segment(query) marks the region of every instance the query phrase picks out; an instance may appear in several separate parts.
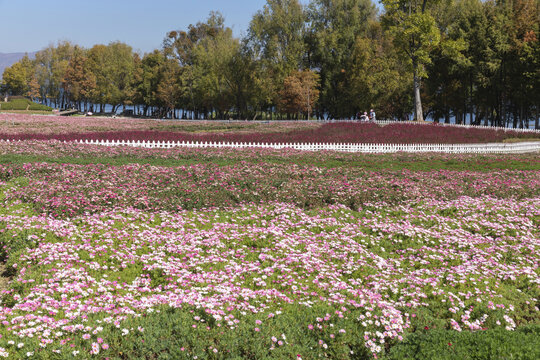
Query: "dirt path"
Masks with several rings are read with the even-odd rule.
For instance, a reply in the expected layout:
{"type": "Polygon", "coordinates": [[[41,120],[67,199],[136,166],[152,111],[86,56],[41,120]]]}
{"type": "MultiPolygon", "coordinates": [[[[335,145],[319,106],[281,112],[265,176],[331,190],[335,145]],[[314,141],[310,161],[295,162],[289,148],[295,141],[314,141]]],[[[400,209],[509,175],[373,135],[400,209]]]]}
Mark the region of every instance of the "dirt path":
{"type": "Polygon", "coordinates": [[[5,264],[0,264],[0,291],[8,289],[7,288],[10,280],[11,280],[10,278],[5,276],[4,274],[6,269],[5,264]]]}

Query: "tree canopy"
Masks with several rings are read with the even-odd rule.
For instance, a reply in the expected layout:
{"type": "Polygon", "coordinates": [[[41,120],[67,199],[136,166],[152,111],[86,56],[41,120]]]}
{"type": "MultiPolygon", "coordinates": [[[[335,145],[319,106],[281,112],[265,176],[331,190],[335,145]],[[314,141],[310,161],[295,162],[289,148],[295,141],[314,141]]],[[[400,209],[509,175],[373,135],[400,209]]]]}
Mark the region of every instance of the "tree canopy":
{"type": "Polygon", "coordinates": [[[137,115],[197,119],[354,118],[359,113],[375,108],[380,118],[407,120],[430,118],[437,121],[478,124],[509,125],[516,127],[539,126],[540,88],[539,0],[515,0],[511,2],[492,0],[380,0],[384,8],[380,13],[370,0],[312,0],[305,5],[298,0],[267,0],[262,9],[254,14],[244,38],[235,37],[222,14],[212,11],[207,19],[164,34],[161,48],[146,54],[135,53],[129,45],[119,42],[95,45],[87,49],[65,41],[49,46],[37,53],[33,60],[26,57],[5,70],[1,87],[4,93],[27,96],[57,108],[75,107],[96,112],[113,111],[130,107],[137,115]]]}

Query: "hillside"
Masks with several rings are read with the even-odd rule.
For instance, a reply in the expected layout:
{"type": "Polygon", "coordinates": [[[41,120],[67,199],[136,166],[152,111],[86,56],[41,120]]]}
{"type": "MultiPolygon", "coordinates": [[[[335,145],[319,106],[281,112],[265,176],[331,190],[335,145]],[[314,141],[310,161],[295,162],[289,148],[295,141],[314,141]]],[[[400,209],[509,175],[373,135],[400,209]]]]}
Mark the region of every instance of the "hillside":
{"type": "MultiPolygon", "coordinates": [[[[1,79],[5,68],[9,67],[10,66],[21,59],[26,53],[0,53],[0,79],[1,79]]],[[[33,53],[28,53],[31,58],[35,57],[35,52],[31,52],[33,53]]]]}

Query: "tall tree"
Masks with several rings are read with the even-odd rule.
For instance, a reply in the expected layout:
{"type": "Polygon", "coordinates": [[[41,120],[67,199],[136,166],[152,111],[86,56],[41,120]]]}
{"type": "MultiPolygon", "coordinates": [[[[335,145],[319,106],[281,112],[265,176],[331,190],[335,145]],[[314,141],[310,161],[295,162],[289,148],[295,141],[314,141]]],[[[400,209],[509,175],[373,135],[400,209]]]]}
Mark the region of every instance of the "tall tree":
{"type": "Polygon", "coordinates": [[[122,105],[129,105],[133,94],[134,82],[135,60],[132,49],[129,45],[119,42],[114,42],[106,46],[104,45],[96,45],[90,49],[88,55],[90,63],[90,67],[96,78],[96,89],[94,102],[101,105],[100,111],[103,111],[104,105],[108,104],[113,106],[113,114],[122,105]]]}
{"type": "Polygon", "coordinates": [[[278,104],[280,111],[290,114],[297,114],[299,118],[300,113],[304,114],[306,119],[309,119],[314,107],[318,100],[319,94],[319,90],[317,89],[319,80],[319,75],[311,70],[305,70],[303,71],[296,71],[284,79],[283,86],[279,93],[280,96],[278,104]]]}
{"type": "Polygon", "coordinates": [[[538,118],[538,107],[540,103],[540,50],[539,35],[540,13],[539,9],[540,3],[536,0],[515,0],[510,3],[509,11],[511,19],[510,37],[509,41],[511,46],[508,61],[509,92],[510,110],[513,116],[513,127],[529,127],[529,118],[538,118]]]}
{"type": "Polygon", "coordinates": [[[302,4],[297,0],[268,0],[261,11],[256,13],[250,23],[247,36],[247,43],[254,55],[261,63],[262,69],[267,75],[266,84],[271,85],[272,103],[277,103],[279,89],[288,75],[302,68],[304,63],[306,51],[305,42],[305,14],[302,4]]]}
{"type": "Polygon", "coordinates": [[[354,113],[367,111],[372,108],[376,110],[378,115],[382,118],[396,117],[400,119],[407,118],[411,111],[412,105],[409,89],[412,82],[412,77],[406,66],[399,57],[389,34],[385,33],[378,22],[373,21],[370,26],[366,37],[358,37],[353,47],[351,56],[346,65],[347,78],[345,83],[347,91],[342,95],[350,102],[350,106],[354,113]]]}
{"type": "Polygon", "coordinates": [[[409,62],[412,69],[415,104],[415,117],[418,122],[424,120],[421,98],[421,83],[423,78],[427,77],[425,66],[431,63],[431,59],[430,52],[434,46],[438,45],[440,40],[440,32],[436,25],[435,20],[430,11],[430,5],[434,5],[435,1],[421,0],[380,0],[385,7],[386,13],[384,18],[385,23],[392,34],[396,45],[406,57],[409,62]]]}
{"type": "Polygon", "coordinates": [[[139,64],[136,60],[136,67],[134,79],[136,90],[135,97],[137,102],[144,105],[143,115],[148,116],[148,111],[152,108],[158,107],[160,105],[157,95],[158,87],[161,80],[161,70],[163,67],[166,59],[163,53],[159,50],[155,50],[151,53],[145,54],[139,64]]]}
{"type": "Polygon", "coordinates": [[[242,46],[239,46],[229,59],[224,69],[224,77],[229,89],[233,105],[237,113],[236,117],[240,119],[246,119],[257,116],[257,110],[263,108],[265,103],[265,95],[266,89],[262,82],[263,78],[259,64],[253,59],[249,50],[242,46]]]}
{"type": "Polygon", "coordinates": [[[37,53],[35,58],[36,76],[45,97],[54,103],[54,105],[61,108],[65,107],[67,99],[64,89],[64,75],[75,48],[72,43],[66,41],[57,43],[57,46],[51,45],[37,53]]]}
{"type": "Polygon", "coordinates": [[[182,96],[181,87],[179,83],[180,81],[181,68],[176,61],[169,59],[162,64],[160,71],[160,80],[157,87],[156,98],[162,103],[165,108],[164,116],[175,118],[175,109],[179,102],[182,96]]]}
{"type": "Polygon", "coordinates": [[[467,42],[466,34],[473,35],[468,29],[482,23],[481,12],[481,3],[477,0],[461,0],[457,1],[442,1],[432,6],[431,11],[441,35],[441,40],[438,45],[432,48],[430,63],[426,65],[426,71],[429,75],[424,81],[424,85],[422,93],[424,113],[437,121],[443,118],[446,123],[450,122],[451,114],[457,123],[464,123],[468,112],[473,117],[474,108],[472,100],[475,93],[474,88],[474,63],[472,56],[475,50],[467,42]]]}
{"type": "Polygon", "coordinates": [[[189,65],[193,64],[193,50],[197,45],[200,42],[207,38],[215,37],[220,33],[225,31],[225,19],[221,13],[212,11],[206,21],[207,22],[199,22],[195,25],[191,24],[188,27],[187,31],[179,30],[170,31],[167,35],[163,42],[163,50],[165,55],[169,58],[175,58],[183,66],[189,65]]]}
{"type": "Polygon", "coordinates": [[[205,38],[194,48],[193,53],[194,58],[193,65],[193,71],[195,78],[195,91],[198,97],[202,102],[204,109],[210,112],[216,112],[216,116],[221,119],[228,116],[228,111],[234,106],[233,99],[231,79],[226,79],[227,69],[236,53],[238,52],[240,44],[238,39],[233,38],[232,33],[232,29],[226,28],[214,36],[205,38]]]}
{"type": "Polygon", "coordinates": [[[306,38],[308,45],[308,62],[311,69],[320,69],[321,81],[321,96],[319,118],[326,114],[334,118],[344,118],[354,116],[356,111],[355,100],[351,101],[350,86],[350,63],[357,37],[366,35],[370,22],[375,19],[376,11],[375,7],[370,0],[313,0],[309,6],[308,11],[309,32],[306,38]]]}
{"type": "Polygon", "coordinates": [[[199,22],[194,25],[189,25],[187,31],[179,30],[169,32],[163,43],[163,52],[167,58],[176,60],[182,68],[181,73],[181,79],[184,107],[192,112],[192,119],[198,118],[200,112],[203,112],[203,103],[196,93],[197,89],[195,88],[197,79],[195,65],[195,49],[204,41],[215,38],[227,30],[224,24],[225,20],[221,13],[217,12],[211,12],[206,22],[199,22]]]}
{"type": "Polygon", "coordinates": [[[84,50],[76,47],[74,53],[64,74],[64,89],[68,95],[70,100],[75,103],[78,108],[81,109],[81,102],[87,102],[92,96],[96,88],[96,78],[90,69],[89,62],[84,50]]]}
{"type": "Polygon", "coordinates": [[[26,66],[24,62],[20,61],[5,69],[2,77],[3,86],[7,92],[13,95],[24,95],[29,89],[29,80],[32,74],[30,69],[26,66]]]}

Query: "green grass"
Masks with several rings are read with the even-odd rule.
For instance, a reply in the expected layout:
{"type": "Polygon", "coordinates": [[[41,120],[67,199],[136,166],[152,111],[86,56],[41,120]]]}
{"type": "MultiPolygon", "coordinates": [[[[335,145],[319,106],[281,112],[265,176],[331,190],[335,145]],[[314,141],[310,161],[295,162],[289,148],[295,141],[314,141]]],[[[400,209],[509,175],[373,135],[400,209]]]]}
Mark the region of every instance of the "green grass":
{"type": "Polygon", "coordinates": [[[4,154],[0,156],[0,164],[13,163],[18,164],[35,162],[64,163],[85,165],[90,164],[107,164],[117,166],[135,163],[140,164],[147,164],[155,166],[179,166],[206,163],[211,163],[221,166],[226,166],[246,162],[260,163],[262,161],[274,164],[294,164],[331,168],[362,168],[375,171],[384,169],[395,170],[427,171],[438,170],[473,171],[523,170],[531,170],[536,171],[540,170],[540,163],[537,156],[527,155],[518,158],[508,159],[501,157],[497,159],[479,156],[478,158],[463,160],[449,160],[433,158],[420,158],[412,159],[409,155],[402,158],[385,155],[367,155],[350,158],[337,156],[323,159],[316,158],[308,155],[288,158],[276,156],[269,156],[262,159],[238,158],[234,159],[223,157],[200,157],[194,156],[182,158],[147,158],[132,156],[102,157],[83,156],[77,157],[70,157],[64,156],[54,157],[39,155],[4,154]]]}
{"type": "Polygon", "coordinates": [[[42,115],[47,115],[51,114],[51,111],[47,111],[29,110],[6,110],[0,109],[0,113],[13,113],[17,114],[42,115]]]}
{"type": "Polygon", "coordinates": [[[50,113],[52,110],[52,108],[41,104],[35,103],[28,99],[14,99],[8,102],[0,102],[0,111],[13,111],[27,113],[50,113]]]}

